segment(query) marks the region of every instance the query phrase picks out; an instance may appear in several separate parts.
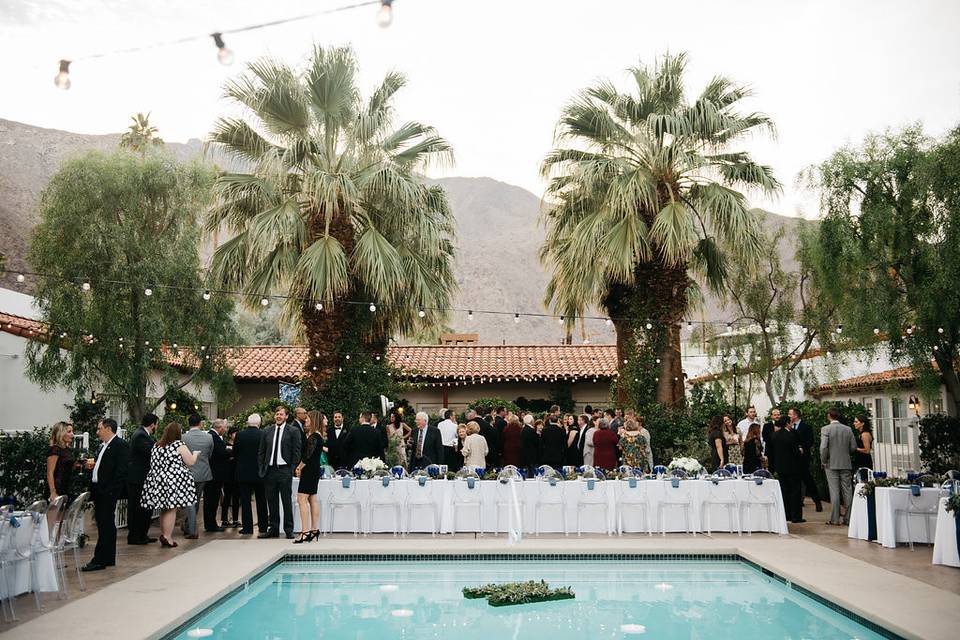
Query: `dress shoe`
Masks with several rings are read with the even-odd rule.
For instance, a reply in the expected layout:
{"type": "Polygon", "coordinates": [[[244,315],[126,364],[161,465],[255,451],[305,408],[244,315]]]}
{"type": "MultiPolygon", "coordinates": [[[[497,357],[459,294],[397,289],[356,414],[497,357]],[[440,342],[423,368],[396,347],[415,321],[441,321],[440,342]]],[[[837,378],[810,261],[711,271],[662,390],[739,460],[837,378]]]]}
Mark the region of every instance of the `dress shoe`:
{"type": "Polygon", "coordinates": [[[199,538],[198,534],[188,534],[183,536],[186,539],[192,540],[196,540],[199,538]]]}
{"type": "Polygon", "coordinates": [[[146,545],[151,543],[148,539],[143,539],[141,540],[128,540],[127,543],[129,545],[146,545]]]}
{"type": "Polygon", "coordinates": [[[793,520],[790,522],[795,523],[803,523],[807,522],[805,519],[801,518],[802,519],[793,520]]]}
{"type": "Polygon", "coordinates": [[[158,540],[158,538],[150,537],[146,538],[148,544],[156,543],[158,540]]]}
{"type": "Polygon", "coordinates": [[[80,571],[86,572],[104,570],[106,567],[106,565],[98,563],[91,561],[82,567],[80,571]]]}
{"type": "Polygon", "coordinates": [[[246,535],[251,535],[253,534],[253,530],[248,530],[240,529],[237,534],[246,535]]]}
{"type": "Polygon", "coordinates": [[[288,539],[292,539],[295,537],[293,533],[288,532],[285,536],[287,540],[288,539]]]}
{"type": "Polygon", "coordinates": [[[210,528],[205,528],[205,532],[212,533],[225,532],[226,528],[221,526],[220,527],[210,528]]]}
{"type": "Polygon", "coordinates": [[[816,512],[822,512],[823,510],[822,503],[820,502],[816,502],[815,505],[816,512]]]}
{"type": "Polygon", "coordinates": [[[279,536],[280,535],[276,532],[272,532],[268,531],[267,532],[261,533],[257,536],[259,540],[260,539],[278,538],[279,536]]]}

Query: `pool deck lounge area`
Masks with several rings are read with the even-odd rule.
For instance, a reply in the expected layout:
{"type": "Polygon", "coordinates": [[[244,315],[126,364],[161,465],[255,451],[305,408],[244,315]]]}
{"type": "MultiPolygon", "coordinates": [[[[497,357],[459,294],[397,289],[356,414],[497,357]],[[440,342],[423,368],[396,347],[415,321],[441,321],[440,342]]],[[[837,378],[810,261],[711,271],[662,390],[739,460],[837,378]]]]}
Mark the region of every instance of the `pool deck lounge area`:
{"type": "Polygon", "coordinates": [[[508,545],[504,537],[461,535],[450,537],[412,536],[404,539],[385,535],[367,537],[333,536],[324,544],[294,545],[285,540],[215,540],[78,599],[75,592],[70,602],[0,634],[4,639],[57,637],[68,630],[72,640],[99,639],[161,638],[235,588],[285,556],[328,554],[409,554],[414,556],[469,553],[500,554],[735,554],[907,639],[955,639],[960,621],[960,594],[953,590],[942,589],[794,536],[755,535],[747,538],[722,533],[711,536],[626,537],[586,536],[582,538],[557,536],[527,537],[518,545],[508,545]]]}

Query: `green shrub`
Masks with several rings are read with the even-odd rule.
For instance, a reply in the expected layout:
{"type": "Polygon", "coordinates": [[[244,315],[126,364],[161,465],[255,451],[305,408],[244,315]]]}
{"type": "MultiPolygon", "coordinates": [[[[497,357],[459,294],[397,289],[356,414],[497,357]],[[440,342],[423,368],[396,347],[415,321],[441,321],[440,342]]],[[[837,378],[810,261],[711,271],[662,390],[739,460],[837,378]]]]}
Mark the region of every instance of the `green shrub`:
{"type": "Polygon", "coordinates": [[[246,427],[248,417],[254,413],[260,414],[262,421],[262,427],[272,423],[274,414],[278,406],[284,404],[279,398],[265,398],[260,400],[240,413],[230,418],[232,426],[241,429],[246,427]]]}
{"type": "MultiPolygon", "coordinates": [[[[49,493],[46,481],[46,462],[49,445],[50,431],[49,427],[37,427],[30,431],[24,431],[13,434],[0,433],[0,495],[14,497],[20,506],[25,506],[39,499],[46,499],[49,493]]],[[[85,489],[87,481],[78,470],[73,481],[73,493],[78,494],[85,489]]]]}
{"type": "Polygon", "coordinates": [[[920,457],[925,467],[935,474],[942,474],[949,470],[960,470],[960,418],[941,414],[934,414],[923,417],[920,421],[919,443],[920,447],[920,457]]]}
{"type": "Polygon", "coordinates": [[[518,414],[522,408],[515,403],[501,398],[492,397],[490,398],[481,398],[476,400],[468,405],[468,409],[474,409],[480,414],[485,415],[497,407],[502,406],[508,411],[518,414]]]}

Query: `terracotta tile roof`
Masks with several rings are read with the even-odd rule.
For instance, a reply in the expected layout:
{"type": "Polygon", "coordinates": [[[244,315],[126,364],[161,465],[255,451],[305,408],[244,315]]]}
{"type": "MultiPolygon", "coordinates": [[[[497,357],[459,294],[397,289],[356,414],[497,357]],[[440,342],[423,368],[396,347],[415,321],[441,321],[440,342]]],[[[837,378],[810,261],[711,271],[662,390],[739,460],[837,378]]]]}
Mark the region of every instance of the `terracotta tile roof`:
{"type": "MultiPolygon", "coordinates": [[[[422,381],[467,380],[528,381],[566,379],[609,379],[617,373],[616,345],[418,345],[414,346],[395,346],[388,349],[387,358],[409,378],[422,381]]],[[[235,379],[241,381],[257,381],[296,380],[303,376],[308,350],[306,346],[243,346],[230,349],[227,353],[227,364],[233,369],[235,379]]],[[[46,339],[46,325],[38,321],[10,314],[0,313],[0,330],[31,339],[46,339]]],[[[175,366],[185,366],[182,358],[169,354],[169,362],[175,366]]]]}
{"type": "Polygon", "coordinates": [[[911,367],[907,366],[845,379],[832,384],[823,384],[808,391],[816,397],[833,394],[861,390],[894,386],[907,386],[916,382],[916,376],[911,367]]]}

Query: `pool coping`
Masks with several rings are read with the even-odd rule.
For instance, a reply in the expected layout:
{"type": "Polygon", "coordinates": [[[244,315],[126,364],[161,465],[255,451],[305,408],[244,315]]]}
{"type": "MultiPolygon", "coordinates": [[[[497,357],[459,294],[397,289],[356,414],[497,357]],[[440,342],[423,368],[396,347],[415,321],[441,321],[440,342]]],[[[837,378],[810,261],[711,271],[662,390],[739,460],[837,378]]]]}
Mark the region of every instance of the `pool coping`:
{"type": "Polygon", "coordinates": [[[797,538],[787,536],[717,537],[668,536],[664,538],[588,536],[581,538],[551,537],[529,538],[510,548],[502,538],[464,536],[433,538],[429,536],[400,538],[387,535],[366,538],[334,537],[322,539],[319,551],[280,540],[250,541],[215,541],[169,560],[1,634],[4,639],[47,637],[71,628],[71,640],[143,637],[160,640],[221,600],[225,596],[249,584],[281,562],[326,555],[345,559],[381,556],[467,555],[472,557],[488,555],[643,556],[648,559],[715,559],[718,555],[735,557],[788,582],[792,587],[832,608],[844,610],[881,634],[908,640],[954,638],[960,619],[960,596],[797,538]],[[116,613],[116,624],[103,629],[101,616],[102,606],[116,613]]]}

